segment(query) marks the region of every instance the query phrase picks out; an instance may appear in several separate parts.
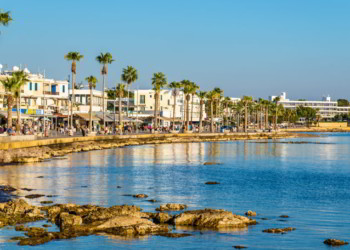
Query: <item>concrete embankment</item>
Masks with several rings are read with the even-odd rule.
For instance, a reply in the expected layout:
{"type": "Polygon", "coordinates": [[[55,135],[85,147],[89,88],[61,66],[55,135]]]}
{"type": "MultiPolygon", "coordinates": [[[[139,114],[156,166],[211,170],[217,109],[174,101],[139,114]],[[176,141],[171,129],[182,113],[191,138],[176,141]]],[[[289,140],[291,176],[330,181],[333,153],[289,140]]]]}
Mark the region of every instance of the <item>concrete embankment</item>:
{"type": "Polygon", "coordinates": [[[19,163],[37,162],[56,157],[63,156],[70,153],[106,149],[137,145],[151,144],[174,143],[204,142],[215,141],[245,140],[264,139],[279,139],[284,138],[307,137],[309,136],[304,134],[288,133],[282,132],[280,133],[222,133],[185,134],[149,134],[127,135],[96,136],[88,137],[80,137],[60,138],[26,141],[9,142],[0,144],[0,164],[19,163]]]}

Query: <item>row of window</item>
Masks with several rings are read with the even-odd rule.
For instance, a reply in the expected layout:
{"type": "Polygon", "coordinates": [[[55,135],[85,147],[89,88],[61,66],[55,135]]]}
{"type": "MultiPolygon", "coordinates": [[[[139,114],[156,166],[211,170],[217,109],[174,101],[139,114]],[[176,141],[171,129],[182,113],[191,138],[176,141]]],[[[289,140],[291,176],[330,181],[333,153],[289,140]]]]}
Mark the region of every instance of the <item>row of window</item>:
{"type": "MultiPolygon", "coordinates": [[[[39,85],[38,83],[34,83],[30,82],[28,88],[31,91],[38,91],[39,89],[39,85]]],[[[51,90],[51,92],[55,92],[53,93],[57,92],[56,85],[52,85],[51,90]]],[[[62,93],[65,93],[66,91],[66,87],[65,85],[61,85],[61,89],[62,93]]]]}

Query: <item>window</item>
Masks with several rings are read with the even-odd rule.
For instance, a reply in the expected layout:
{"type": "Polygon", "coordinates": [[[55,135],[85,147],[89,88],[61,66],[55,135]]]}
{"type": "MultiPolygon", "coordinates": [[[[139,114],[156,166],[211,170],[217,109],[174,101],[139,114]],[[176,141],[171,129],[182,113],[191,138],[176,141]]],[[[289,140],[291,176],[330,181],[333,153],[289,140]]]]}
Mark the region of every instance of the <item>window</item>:
{"type": "Polygon", "coordinates": [[[150,98],[152,98],[152,95],[150,95],[150,98]]]}
{"type": "Polygon", "coordinates": [[[38,89],[38,83],[35,83],[35,85],[34,90],[37,91],[38,89]]]}
{"type": "Polygon", "coordinates": [[[145,104],[145,95],[140,95],[140,104],[145,104]]]}
{"type": "Polygon", "coordinates": [[[65,93],[65,85],[63,85],[62,88],[62,92],[65,93]]]}
{"type": "Polygon", "coordinates": [[[29,85],[29,89],[31,92],[32,88],[32,82],[30,82],[29,85]]]}
{"type": "Polygon", "coordinates": [[[141,111],[145,111],[145,107],[141,107],[140,111],[141,109],[141,111]]]}
{"type": "Polygon", "coordinates": [[[150,109],[152,109],[152,106],[150,106],[150,109]]]}
{"type": "Polygon", "coordinates": [[[162,96],[161,94],[160,99],[162,102],[162,96]]]}
{"type": "Polygon", "coordinates": [[[170,99],[168,99],[168,104],[170,107],[170,99]]]}

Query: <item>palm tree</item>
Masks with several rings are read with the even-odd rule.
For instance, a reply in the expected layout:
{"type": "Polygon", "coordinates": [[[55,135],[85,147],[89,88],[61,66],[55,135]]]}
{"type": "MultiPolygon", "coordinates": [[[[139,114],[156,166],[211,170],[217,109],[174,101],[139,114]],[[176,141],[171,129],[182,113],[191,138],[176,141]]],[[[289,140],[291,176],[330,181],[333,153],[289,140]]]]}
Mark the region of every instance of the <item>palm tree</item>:
{"type": "Polygon", "coordinates": [[[241,116],[242,112],[244,109],[243,103],[240,101],[236,103],[233,106],[233,108],[235,112],[237,119],[237,123],[236,126],[237,124],[236,128],[237,126],[237,131],[239,131],[241,116]]]}
{"type": "Polygon", "coordinates": [[[220,115],[220,104],[223,93],[223,89],[222,91],[219,87],[215,87],[213,91],[217,93],[216,98],[216,116],[219,117],[220,115]]]}
{"type": "Polygon", "coordinates": [[[223,117],[224,119],[224,125],[228,126],[228,118],[227,114],[228,112],[228,108],[229,106],[232,102],[230,97],[225,97],[223,101],[222,102],[223,106],[224,104],[224,115],[223,113],[224,117],[223,117]]]}
{"type": "Polygon", "coordinates": [[[279,109],[278,104],[279,100],[280,102],[280,97],[276,97],[273,101],[275,105],[275,116],[274,125],[274,129],[277,130],[277,122],[279,109]]]}
{"type": "Polygon", "coordinates": [[[105,127],[105,82],[108,75],[108,64],[111,64],[114,60],[112,56],[112,55],[108,52],[104,54],[102,53],[98,56],[96,57],[96,61],[98,61],[102,66],[101,73],[103,77],[102,95],[103,103],[103,127],[105,127]]]}
{"type": "Polygon", "coordinates": [[[193,82],[191,88],[192,106],[191,104],[191,126],[193,123],[193,113],[194,99],[195,94],[196,96],[196,91],[199,90],[200,87],[193,82]]]}
{"type": "Polygon", "coordinates": [[[269,115],[269,110],[270,102],[267,100],[261,99],[262,109],[263,107],[264,113],[264,128],[267,129],[268,129],[269,115]]]}
{"type": "Polygon", "coordinates": [[[17,119],[16,130],[18,134],[20,132],[21,124],[20,110],[21,108],[21,90],[22,86],[29,82],[31,80],[28,78],[28,74],[23,71],[17,71],[12,74],[13,79],[14,77],[17,83],[17,88],[14,94],[17,100],[17,119]]]}
{"type": "Polygon", "coordinates": [[[11,16],[9,11],[7,12],[2,12],[0,9],[0,24],[4,26],[6,26],[13,20],[11,16]]]}
{"type": "MultiPolygon", "coordinates": [[[[123,124],[122,123],[122,98],[124,97],[125,91],[125,85],[121,83],[119,83],[118,85],[117,83],[116,90],[116,96],[118,96],[119,104],[119,125],[123,124]]],[[[122,130],[120,130],[120,133],[122,133],[122,130]]]]}
{"type": "Polygon", "coordinates": [[[203,112],[203,105],[205,104],[205,100],[207,96],[207,92],[205,91],[201,91],[196,95],[199,97],[200,101],[200,109],[199,126],[199,133],[202,132],[202,128],[203,112]]]}
{"type": "Polygon", "coordinates": [[[84,56],[82,55],[78,52],[70,52],[64,56],[65,59],[69,61],[72,61],[71,69],[72,75],[72,90],[71,109],[71,122],[70,127],[73,128],[73,108],[75,101],[75,97],[74,92],[76,80],[76,62],[80,61],[84,56]]]}
{"type": "Polygon", "coordinates": [[[248,124],[248,107],[249,105],[252,101],[252,97],[248,96],[243,96],[242,101],[244,108],[245,113],[244,116],[244,132],[247,132],[248,124]]]}
{"type": "Polygon", "coordinates": [[[89,131],[92,132],[92,116],[93,96],[93,89],[95,89],[98,81],[96,77],[92,75],[84,79],[88,82],[90,91],[90,101],[89,122],[89,131]]]}
{"type": "Polygon", "coordinates": [[[4,79],[6,80],[0,80],[1,84],[4,86],[7,97],[7,106],[8,104],[7,111],[8,115],[7,124],[7,129],[12,128],[12,110],[14,98],[14,94],[15,94],[18,88],[18,84],[17,80],[13,77],[9,78],[4,79]]]}
{"type": "Polygon", "coordinates": [[[158,116],[159,102],[159,98],[161,89],[166,87],[167,85],[167,79],[164,73],[160,72],[156,73],[154,73],[152,79],[153,90],[155,91],[155,103],[154,122],[154,128],[157,129],[158,123],[158,116]]]}
{"type": "Polygon", "coordinates": [[[213,113],[214,105],[213,105],[216,100],[217,100],[218,94],[216,91],[213,90],[208,92],[206,97],[210,103],[210,111],[211,123],[210,132],[214,133],[214,116],[213,118],[214,114],[213,113]]]}
{"type": "Polygon", "coordinates": [[[192,82],[188,80],[183,80],[182,82],[183,90],[185,97],[185,131],[188,131],[189,123],[189,102],[191,97],[193,86],[193,82],[192,82]]]}
{"type": "Polygon", "coordinates": [[[121,80],[127,83],[127,90],[128,94],[127,105],[127,114],[128,116],[129,106],[129,97],[130,99],[129,90],[129,85],[130,85],[138,79],[138,71],[134,68],[131,66],[127,66],[127,68],[124,68],[121,76],[121,80]]]}
{"type": "Polygon", "coordinates": [[[169,88],[173,89],[172,94],[174,98],[173,111],[173,122],[172,126],[173,130],[175,129],[175,125],[176,109],[176,98],[179,93],[179,89],[183,86],[182,85],[180,82],[174,82],[176,81],[169,83],[169,88]]]}

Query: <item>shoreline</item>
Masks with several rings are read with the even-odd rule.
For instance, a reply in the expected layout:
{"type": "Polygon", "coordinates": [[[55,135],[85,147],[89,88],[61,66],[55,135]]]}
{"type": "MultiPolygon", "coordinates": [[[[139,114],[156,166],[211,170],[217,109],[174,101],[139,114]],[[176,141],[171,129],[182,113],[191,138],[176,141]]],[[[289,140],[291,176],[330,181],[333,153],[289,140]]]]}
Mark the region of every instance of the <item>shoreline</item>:
{"type": "Polygon", "coordinates": [[[12,164],[18,164],[39,162],[64,156],[73,153],[116,148],[131,146],[153,144],[178,143],[214,142],[223,141],[250,140],[284,139],[287,138],[318,137],[314,135],[280,132],[277,133],[252,133],[248,134],[242,133],[230,133],[224,134],[220,133],[208,134],[159,134],[110,136],[86,137],[59,138],[43,140],[15,142],[3,143],[0,147],[0,166],[12,164]]]}
{"type": "Polygon", "coordinates": [[[336,132],[345,133],[350,132],[350,127],[333,127],[329,128],[325,127],[313,127],[309,128],[298,128],[282,129],[279,131],[284,132],[312,132],[326,132],[324,133],[331,132],[336,132]]]}

